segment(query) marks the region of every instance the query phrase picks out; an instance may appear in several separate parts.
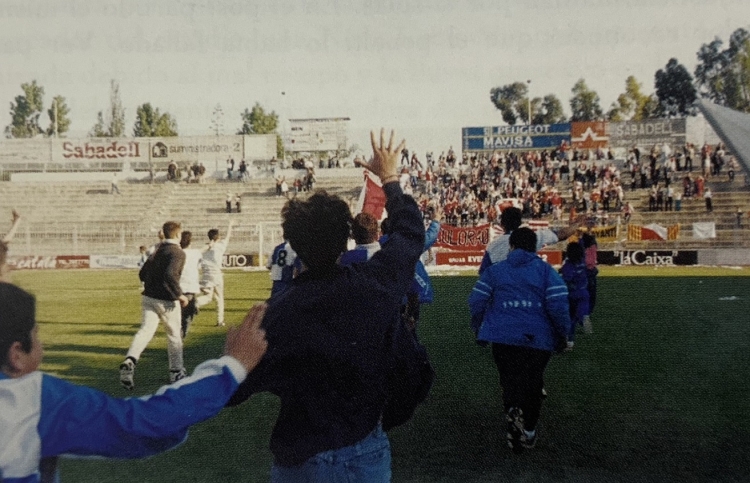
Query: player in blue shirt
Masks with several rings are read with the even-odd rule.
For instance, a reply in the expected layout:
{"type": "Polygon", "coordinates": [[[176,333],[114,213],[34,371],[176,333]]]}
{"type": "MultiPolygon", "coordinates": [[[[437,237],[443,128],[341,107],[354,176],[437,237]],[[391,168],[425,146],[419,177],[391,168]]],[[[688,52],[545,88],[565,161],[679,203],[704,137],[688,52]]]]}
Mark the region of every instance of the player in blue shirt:
{"type": "Polygon", "coordinates": [[[267,267],[270,271],[270,275],[272,282],[271,297],[285,290],[292,281],[296,273],[298,273],[301,267],[296,254],[289,243],[285,241],[275,247],[273,252],[268,261],[267,267]]]}

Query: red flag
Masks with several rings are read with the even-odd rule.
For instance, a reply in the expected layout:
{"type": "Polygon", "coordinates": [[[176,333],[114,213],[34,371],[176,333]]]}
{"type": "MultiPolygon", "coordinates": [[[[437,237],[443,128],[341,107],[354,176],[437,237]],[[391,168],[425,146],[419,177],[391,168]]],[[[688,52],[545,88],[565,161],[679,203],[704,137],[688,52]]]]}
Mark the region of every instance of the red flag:
{"type": "Polygon", "coordinates": [[[381,186],[374,181],[369,174],[366,173],[363,189],[363,194],[360,198],[361,207],[359,212],[365,212],[373,215],[376,219],[380,220],[383,218],[385,206],[386,198],[385,194],[381,186]]]}

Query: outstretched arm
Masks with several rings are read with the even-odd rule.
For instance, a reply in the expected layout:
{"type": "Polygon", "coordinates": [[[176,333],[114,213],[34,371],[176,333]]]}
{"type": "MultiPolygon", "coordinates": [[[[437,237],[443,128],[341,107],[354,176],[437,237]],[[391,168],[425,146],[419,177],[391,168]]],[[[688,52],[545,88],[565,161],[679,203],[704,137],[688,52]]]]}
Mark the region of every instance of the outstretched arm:
{"type": "Polygon", "coordinates": [[[12,211],[12,226],[8,232],[2,240],[3,243],[9,243],[14,236],[17,230],[18,226],[21,216],[14,208],[12,211]]]}
{"type": "Polygon", "coordinates": [[[264,303],[253,307],[239,327],[230,329],[226,337],[225,356],[199,364],[192,375],[173,384],[161,387],[154,395],[137,398],[117,399],[93,389],[77,385],[49,376],[43,375],[42,410],[38,427],[42,440],[42,457],[55,456],[60,454],[95,455],[116,458],[137,458],[155,454],[173,447],[185,440],[189,426],[210,418],[217,414],[247,375],[258,363],[267,348],[265,333],[260,326],[266,307],[264,303]]]}

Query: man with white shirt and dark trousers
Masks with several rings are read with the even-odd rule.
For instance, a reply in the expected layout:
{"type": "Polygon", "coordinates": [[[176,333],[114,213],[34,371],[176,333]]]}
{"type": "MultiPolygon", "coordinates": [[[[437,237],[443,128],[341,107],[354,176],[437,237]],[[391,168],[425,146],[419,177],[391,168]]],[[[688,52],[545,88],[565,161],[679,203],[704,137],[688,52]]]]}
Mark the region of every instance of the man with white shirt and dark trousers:
{"type": "Polygon", "coordinates": [[[182,292],[179,281],[185,262],[185,254],[179,244],[182,232],[180,223],[169,221],[164,224],[162,229],[165,239],[143,265],[138,276],[144,284],[144,290],[142,296],[142,314],[141,327],[135,335],[125,359],[120,366],[120,381],[124,388],[130,390],[134,389],[134,370],[141,354],[153,337],[160,321],[164,326],[167,336],[167,345],[170,383],[185,377],[186,373],[183,363],[183,346],[181,334],[181,308],[187,305],[188,299],[182,292]]]}

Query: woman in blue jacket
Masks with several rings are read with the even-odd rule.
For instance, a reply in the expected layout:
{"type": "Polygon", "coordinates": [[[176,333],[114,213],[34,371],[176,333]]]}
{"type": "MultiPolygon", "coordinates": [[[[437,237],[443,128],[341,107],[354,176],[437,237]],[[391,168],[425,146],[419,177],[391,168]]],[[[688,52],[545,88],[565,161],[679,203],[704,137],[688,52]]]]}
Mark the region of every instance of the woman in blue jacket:
{"type": "Polygon", "coordinates": [[[472,317],[472,326],[478,341],[491,343],[493,356],[499,372],[506,415],[508,446],[516,452],[533,447],[537,438],[536,428],[542,404],[543,373],[553,352],[564,349],[571,324],[567,287],[558,273],[546,262],[536,255],[536,234],[529,228],[519,228],[513,231],[509,240],[511,249],[507,259],[492,265],[483,272],[473,289],[468,301],[472,317]]]}

